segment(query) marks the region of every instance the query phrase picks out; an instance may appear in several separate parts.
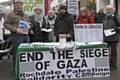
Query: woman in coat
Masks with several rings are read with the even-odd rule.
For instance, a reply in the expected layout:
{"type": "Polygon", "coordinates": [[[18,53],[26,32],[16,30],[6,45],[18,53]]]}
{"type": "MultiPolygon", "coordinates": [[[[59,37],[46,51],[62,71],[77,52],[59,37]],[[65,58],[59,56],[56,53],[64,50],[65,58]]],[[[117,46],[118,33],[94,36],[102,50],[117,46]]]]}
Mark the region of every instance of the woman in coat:
{"type": "Polygon", "coordinates": [[[31,42],[45,42],[46,38],[45,34],[41,31],[41,29],[46,27],[46,22],[45,18],[42,14],[42,9],[38,7],[35,7],[34,10],[34,14],[31,16],[30,17],[32,24],[33,28],[32,26],[32,29],[34,33],[33,35],[30,35],[30,38],[31,42]]]}
{"type": "Polygon", "coordinates": [[[86,7],[82,7],[80,10],[80,14],[77,18],[77,23],[80,24],[92,24],[96,21],[94,21],[94,16],[93,16],[91,12],[90,14],[90,9],[89,11],[86,7]]]}

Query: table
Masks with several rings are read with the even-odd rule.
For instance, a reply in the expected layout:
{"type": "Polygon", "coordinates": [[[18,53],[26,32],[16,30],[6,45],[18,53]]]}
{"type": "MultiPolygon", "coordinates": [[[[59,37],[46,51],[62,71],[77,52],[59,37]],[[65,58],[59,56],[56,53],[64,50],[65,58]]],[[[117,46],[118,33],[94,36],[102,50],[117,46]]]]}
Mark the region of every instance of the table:
{"type": "Polygon", "coordinates": [[[69,42],[71,43],[66,43],[62,44],[58,43],[40,43],[22,44],[20,45],[17,51],[16,70],[16,80],[51,80],[72,79],[84,78],[99,77],[109,77],[110,75],[109,60],[109,56],[108,47],[107,43],[98,42],[90,43],[85,43],[73,42],[69,42]]]}

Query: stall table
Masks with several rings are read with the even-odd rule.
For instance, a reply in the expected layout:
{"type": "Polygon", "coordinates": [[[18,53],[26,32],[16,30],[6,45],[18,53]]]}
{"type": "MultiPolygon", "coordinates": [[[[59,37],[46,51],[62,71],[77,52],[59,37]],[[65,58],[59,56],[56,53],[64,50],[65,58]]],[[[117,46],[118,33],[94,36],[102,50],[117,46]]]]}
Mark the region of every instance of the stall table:
{"type": "Polygon", "coordinates": [[[91,43],[87,43],[69,42],[71,43],[66,43],[62,44],[58,43],[35,43],[21,44],[18,49],[17,51],[16,70],[16,80],[57,80],[66,79],[66,80],[83,78],[100,77],[108,77],[110,76],[109,59],[108,45],[106,43],[98,42],[91,43]]]}

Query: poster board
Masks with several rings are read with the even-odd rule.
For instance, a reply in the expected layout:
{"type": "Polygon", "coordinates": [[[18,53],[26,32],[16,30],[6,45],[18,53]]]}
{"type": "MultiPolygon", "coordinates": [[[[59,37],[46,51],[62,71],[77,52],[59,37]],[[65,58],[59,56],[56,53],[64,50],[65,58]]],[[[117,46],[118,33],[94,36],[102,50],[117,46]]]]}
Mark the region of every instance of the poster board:
{"type": "Polygon", "coordinates": [[[26,14],[30,15],[33,14],[34,9],[35,7],[39,7],[42,8],[43,12],[43,16],[45,13],[45,0],[21,0],[19,1],[23,2],[23,10],[26,14]]]}
{"type": "Polygon", "coordinates": [[[79,9],[78,0],[67,0],[68,2],[68,11],[69,13],[74,15],[78,15],[79,11],[79,9]]]}
{"type": "Polygon", "coordinates": [[[75,41],[80,42],[103,42],[103,24],[76,24],[74,27],[75,41]]]}
{"type": "Polygon", "coordinates": [[[47,46],[34,46],[34,47],[29,44],[27,45],[22,44],[21,47],[18,48],[16,68],[16,80],[58,80],[65,79],[67,80],[74,79],[99,77],[108,77],[110,76],[109,59],[109,55],[107,45],[106,43],[98,44],[91,44],[85,45],[77,43],[77,45],[80,45],[74,50],[62,50],[54,51],[51,47],[47,46]]]}

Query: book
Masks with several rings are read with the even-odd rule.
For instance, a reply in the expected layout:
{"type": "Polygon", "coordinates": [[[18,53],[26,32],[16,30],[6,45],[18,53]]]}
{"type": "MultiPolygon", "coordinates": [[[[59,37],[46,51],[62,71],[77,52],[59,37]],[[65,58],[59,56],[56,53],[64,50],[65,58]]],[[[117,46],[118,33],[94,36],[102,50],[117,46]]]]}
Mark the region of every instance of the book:
{"type": "Polygon", "coordinates": [[[30,28],[29,22],[23,21],[21,20],[19,23],[19,28],[22,32],[23,31],[24,34],[28,34],[28,32],[30,28]]]}
{"type": "Polygon", "coordinates": [[[41,29],[41,31],[48,32],[48,33],[53,31],[53,29],[48,29],[45,28],[41,29]]]}

